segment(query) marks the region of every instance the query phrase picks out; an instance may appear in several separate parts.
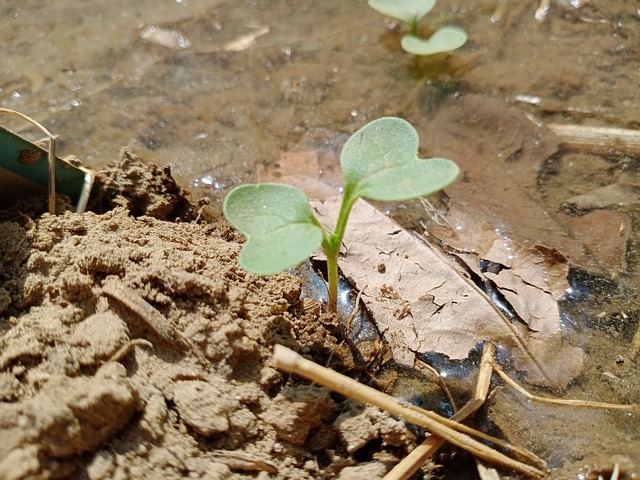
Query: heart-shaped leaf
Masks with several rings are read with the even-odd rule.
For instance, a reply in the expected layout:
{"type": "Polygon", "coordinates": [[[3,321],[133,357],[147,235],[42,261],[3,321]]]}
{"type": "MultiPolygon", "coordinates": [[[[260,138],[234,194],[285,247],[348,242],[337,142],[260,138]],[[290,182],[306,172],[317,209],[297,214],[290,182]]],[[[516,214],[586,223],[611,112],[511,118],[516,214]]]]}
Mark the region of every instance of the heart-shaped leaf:
{"type": "Polygon", "coordinates": [[[369,6],[381,13],[390,17],[402,20],[410,24],[415,23],[432,10],[436,3],[436,0],[368,0],[369,6]]]}
{"type": "Polygon", "coordinates": [[[324,230],[313,214],[306,195],[295,187],[277,184],[247,184],[234,188],[226,198],[223,207],[223,212],[229,223],[246,236],[247,240],[239,256],[239,262],[243,269],[258,275],[268,275],[283,271],[305,261],[321,244],[324,234],[324,230]]]}
{"type": "Polygon", "coordinates": [[[344,146],[341,155],[341,164],[345,179],[345,196],[349,195],[354,200],[358,197],[382,201],[400,201],[428,195],[444,188],[453,182],[459,174],[459,169],[454,162],[441,158],[421,159],[417,157],[419,142],[416,130],[405,120],[394,117],[384,117],[367,124],[350,137],[344,146]]]}
{"type": "Polygon", "coordinates": [[[451,51],[456,49],[465,44],[468,38],[467,32],[462,28],[450,26],[446,26],[439,29],[427,40],[421,38],[414,35],[405,35],[401,40],[401,46],[406,52],[417,55],[429,55],[451,51]]]}

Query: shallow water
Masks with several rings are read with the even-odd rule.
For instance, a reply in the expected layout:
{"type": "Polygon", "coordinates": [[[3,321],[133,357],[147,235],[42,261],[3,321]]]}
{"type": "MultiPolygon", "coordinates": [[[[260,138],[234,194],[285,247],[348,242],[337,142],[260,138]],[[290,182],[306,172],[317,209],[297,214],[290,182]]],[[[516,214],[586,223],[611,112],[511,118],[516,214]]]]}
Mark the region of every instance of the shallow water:
{"type": "MultiPolygon", "coordinates": [[[[59,136],[61,155],[78,155],[90,168],[99,169],[116,159],[122,146],[130,146],[139,156],[171,168],[182,184],[218,202],[232,185],[296,174],[316,177],[335,187],[340,182],[337,166],[339,149],[346,137],[368,121],[383,115],[400,115],[413,122],[422,136],[425,155],[443,150],[453,138],[467,138],[467,126],[446,114],[446,107],[458,97],[478,96],[496,106],[498,121],[506,104],[536,121],[634,128],[640,115],[638,91],[640,21],[635,4],[624,0],[587,3],[555,0],[542,21],[534,19],[537,1],[440,2],[430,17],[433,26],[446,22],[467,28],[471,41],[456,53],[417,61],[399,49],[400,28],[367,7],[366,1],[281,1],[189,0],[165,2],[86,1],[82,2],[6,2],[0,42],[4,50],[0,83],[0,105],[31,115],[59,136]],[[435,117],[441,123],[440,135],[431,134],[435,117]]],[[[640,396],[638,365],[629,358],[629,345],[639,321],[638,202],[630,201],[601,206],[596,210],[616,214],[583,227],[588,231],[610,229],[610,235],[582,240],[580,264],[572,273],[573,285],[565,309],[587,352],[585,370],[566,395],[615,402],[635,402],[640,396]]],[[[520,439],[517,431],[505,432],[534,449],[551,451],[555,468],[566,468],[558,475],[574,479],[580,466],[618,462],[637,472],[640,464],[640,425],[636,416],[590,411],[569,413],[535,407],[516,397],[509,400],[519,418],[537,424],[520,439]]],[[[569,198],[615,183],[635,193],[640,183],[638,152],[621,150],[614,144],[603,153],[558,151],[558,139],[545,140],[553,144],[544,158],[524,158],[545,167],[532,173],[540,207],[556,216],[569,198]]],[[[510,123],[487,130],[483,138],[468,138],[466,143],[492,146],[495,137],[517,138],[522,126],[510,123]]],[[[395,213],[401,222],[412,224],[429,217],[421,207],[411,204],[395,213]]],[[[498,172],[497,183],[512,184],[524,170],[498,172]]],[[[469,177],[463,185],[471,197],[486,186],[469,177]]],[[[505,213],[517,212],[521,198],[515,197],[499,206],[505,213]]],[[[450,156],[464,166],[474,163],[466,152],[450,156]]],[[[516,237],[509,224],[493,218],[497,227],[516,237]]],[[[464,112],[471,120],[484,112],[464,112]]]]}

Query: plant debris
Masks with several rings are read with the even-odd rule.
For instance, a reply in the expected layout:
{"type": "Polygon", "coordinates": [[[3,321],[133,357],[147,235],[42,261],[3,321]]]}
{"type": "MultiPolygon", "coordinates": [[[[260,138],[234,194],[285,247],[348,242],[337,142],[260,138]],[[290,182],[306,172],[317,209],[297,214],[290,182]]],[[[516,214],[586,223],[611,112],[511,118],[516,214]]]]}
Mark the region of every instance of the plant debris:
{"type": "MultiPolygon", "coordinates": [[[[361,297],[372,314],[381,333],[389,344],[397,361],[412,366],[416,354],[434,351],[455,359],[466,358],[470,350],[482,341],[490,341],[509,349],[514,356],[515,367],[525,373],[528,381],[562,389],[582,371],[583,351],[563,338],[557,302],[568,285],[566,281],[567,266],[565,258],[551,250],[540,247],[513,253],[520,259],[508,262],[492,252],[493,261],[502,261],[510,267],[494,277],[513,304],[512,309],[521,314],[523,321],[507,318],[472,281],[470,272],[478,267],[463,270],[430,245],[401,229],[397,224],[365,202],[357,202],[354,206],[344,243],[345,253],[341,263],[343,272],[358,288],[369,285],[361,297]],[[381,260],[386,266],[383,274],[376,267],[381,260]],[[551,274],[545,273],[551,267],[551,274]]],[[[321,221],[331,223],[335,217],[338,199],[313,204],[321,221]]]]}

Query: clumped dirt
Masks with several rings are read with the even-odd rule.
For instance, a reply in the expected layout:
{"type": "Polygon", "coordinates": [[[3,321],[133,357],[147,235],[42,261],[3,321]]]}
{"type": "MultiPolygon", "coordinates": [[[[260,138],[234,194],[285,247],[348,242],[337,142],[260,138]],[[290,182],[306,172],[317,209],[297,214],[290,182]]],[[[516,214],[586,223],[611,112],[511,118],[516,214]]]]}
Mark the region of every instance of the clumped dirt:
{"type": "Polygon", "coordinates": [[[196,219],[200,211],[171,180],[168,171],[142,165],[131,153],[125,151],[119,165],[101,178],[111,198],[103,198],[102,205],[116,206],[102,214],[65,211],[57,216],[38,214],[44,202],[17,205],[0,216],[2,262],[0,270],[0,479],[76,478],[81,479],[190,478],[223,479],[264,478],[283,479],[380,478],[416,441],[405,425],[377,409],[356,405],[323,389],[284,375],[270,366],[271,346],[277,342],[310,354],[340,340],[320,326],[303,325],[294,312],[301,288],[298,280],[286,274],[263,278],[244,273],[235,263],[241,240],[223,223],[168,221],[160,218],[196,219]]]}

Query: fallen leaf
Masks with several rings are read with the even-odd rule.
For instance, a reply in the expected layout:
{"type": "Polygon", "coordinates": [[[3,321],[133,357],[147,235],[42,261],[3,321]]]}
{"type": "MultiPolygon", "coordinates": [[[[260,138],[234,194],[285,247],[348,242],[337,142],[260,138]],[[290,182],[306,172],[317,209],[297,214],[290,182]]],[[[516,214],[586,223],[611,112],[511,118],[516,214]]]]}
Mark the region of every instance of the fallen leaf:
{"type": "MultiPolygon", "coordinates": [[[[495,240],[492,248],[482,257],[476,254],[454,254],[464,262],[484,284],[488,279],[506,302],[502,310],[514,312],[532,331],[556,330],[560,328],[560,315],[557,302],[563,297],[569,287],[567,279],[569,267],[567,259],[557,251],[540,245],[525,247],[510,239],[502,237],[495,240]],[[480,268],[480,260],[491,263],[490,267],[480,268]]],[[[495,303],[503,301],[499,297],[491,300],[495,303]]]]}
{"type": "Polygon", "coordinates": [[[566,223],[572,231],[583,232],[582,241],[586,252],[594,257],[592,261],[609,279],[617,273],[626,271],[626,263],[627,245],[632,229],[632,222],[630,216],[624,213],[607,210],[595,210],[581,216],[567,216],[566,223]]]}
{"type": "MultiPolygon", "coordinates": [[[[391,347],[395,360],[412,366],[416,354],[434,351],[456,359],[466,358],[470,350],[482,341],[489,341],[512,350],[515,368],[526,373],[527,380],[533,383],[563,388],[582,370],[583,350],[569,344],[564,340],[555,298],[564,284],[558,279],[545,283],[536,268],[543,270],[549,260],[542,247],[537,253],[535,248],[522,257],[525,267],[520,275],[532,283],[536,295],[556,305],[556,309],[543,318],[535,318],[536,331],[521,322],[508,320],[473,282],[467,269],[463,269],[434,247],[404,230],[393,221],[360,199],[353,207],[344,241],[346,253],[340,264],[343,273],[354,282],[357,288],[367,287],[362,298],[373,316],[379,330],[391,347]],[[378,268],[382,262],[384,269],[378,268]]],[[[313,202],[313,206],[322,224],[334,226],[339,206],[340,198],[333,198],[323,203],[313,202]]]]}

